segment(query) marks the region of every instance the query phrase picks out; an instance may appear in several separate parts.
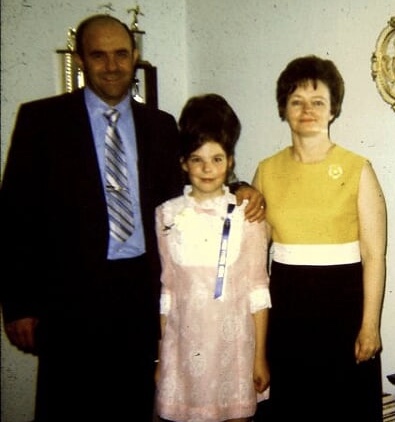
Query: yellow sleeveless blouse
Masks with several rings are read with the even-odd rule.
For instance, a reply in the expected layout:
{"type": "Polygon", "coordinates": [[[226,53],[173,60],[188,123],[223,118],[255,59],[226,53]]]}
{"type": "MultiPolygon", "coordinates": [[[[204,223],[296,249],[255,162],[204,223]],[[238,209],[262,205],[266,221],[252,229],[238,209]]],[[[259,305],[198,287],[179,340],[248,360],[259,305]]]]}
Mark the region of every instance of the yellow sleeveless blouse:
{"type": "Polygon", "coordinates": [[[327,156],[322,162],[308,164],[295,161],[292,156],[292,148],[288,147],[259,163],[252,183],[264,196],[267,204],[266,217],[272,228],[272,238],[274,242],[289,245],[336,245],[358,241],[358,221],[357,204],[359,184],[362,169],[368,159],[336,145],[328,152],[327,156]]]}

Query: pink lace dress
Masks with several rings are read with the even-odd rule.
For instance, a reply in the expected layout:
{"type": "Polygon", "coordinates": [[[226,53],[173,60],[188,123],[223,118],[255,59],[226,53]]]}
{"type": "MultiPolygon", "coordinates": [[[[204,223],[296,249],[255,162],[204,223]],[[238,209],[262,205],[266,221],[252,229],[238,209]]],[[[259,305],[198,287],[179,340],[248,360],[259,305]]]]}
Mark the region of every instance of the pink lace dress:
{"type": "Polygon", "coordinates": [[[161,313],[167,315],[167,324],[161,347],[161,376],[157,388],[157,411],[162,418],[174,421],[191,422],[215,422],[254,415],[258,398],[253,383],[253,368],[255,343],[253,313],[271,306],[268,288],[269,280],[266,270],[267,252],[267,240],[264,223],[250,223],[244,219],[245,204],[235,207],[231,217],[231,226],[228,242],[225,278],[222,297],[214,299],[218,260],[224,220],[226,216],[228,203],[235,203],[235,198],[225,187],[225,195],[203,203],[196,203],[189,194],[191,187],[186,185],[184,195],[168,201],[157,208],[156,215],[157,234],[162,264],[162,274],[161,313]]]}

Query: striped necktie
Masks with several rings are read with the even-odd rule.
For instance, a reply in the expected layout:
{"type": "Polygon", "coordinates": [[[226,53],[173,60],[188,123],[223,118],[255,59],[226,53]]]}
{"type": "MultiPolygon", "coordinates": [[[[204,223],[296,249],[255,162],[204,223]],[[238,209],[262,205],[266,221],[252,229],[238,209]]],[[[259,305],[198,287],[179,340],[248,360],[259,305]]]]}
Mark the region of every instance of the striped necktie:
{"type": "Polygon", "coordinates": [[[134,222],[128,182],[128,174],[125,153],[122,141],[117,130],[116,124],[120,114],[118,110],[114,109],[110,109],[104,113],[109,122],[106,132],[105,141],[105,166],[106,188],[106,194],[110,228],[110,235],[122,243],[129,238],[132,233],[134,228],[134,222]]]}

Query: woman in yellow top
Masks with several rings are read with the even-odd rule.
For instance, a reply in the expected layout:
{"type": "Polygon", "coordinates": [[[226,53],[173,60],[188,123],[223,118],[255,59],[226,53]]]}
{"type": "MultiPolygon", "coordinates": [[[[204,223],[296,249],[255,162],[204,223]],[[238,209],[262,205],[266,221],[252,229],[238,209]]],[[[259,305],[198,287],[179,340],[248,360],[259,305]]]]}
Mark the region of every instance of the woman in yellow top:
{"type": "Polygon", "coordinates": [[[283,71],[277,82],[277,101],[280,118],[288,123],[291,133],[292,145],[259,163],[252,183],[264,196],[267,202],[266,216],[271,228],[273,254],[270,285],[272,308],[270,312],[268,345],[271,373],[271,412],[274,421],[292,420],[313,421],[359,421],[374,422],[382,420],[381,399],[382,394],[380,356],[381,347],[380,326],[385,274],[386,232],[386,207],[382,190],[370,162],[365,158],[341,147],[330,138],[329,127],[340,114],[344,91],[343,78],[332,61],[313,56],[306,56],[291,61],[283,71]]]}

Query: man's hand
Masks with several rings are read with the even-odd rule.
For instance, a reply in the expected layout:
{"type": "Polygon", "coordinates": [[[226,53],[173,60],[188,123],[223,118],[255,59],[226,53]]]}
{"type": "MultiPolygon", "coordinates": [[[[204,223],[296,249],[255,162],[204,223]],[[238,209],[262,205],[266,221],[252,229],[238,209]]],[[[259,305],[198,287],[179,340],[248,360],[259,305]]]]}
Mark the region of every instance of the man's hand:
{"type": "Polygon", "coordinates": [[[246,184],[247,185],[242,185],[237,189],[235,193],[238,205],[240,205],[245,199],[249,200],[245,210],[245,218],[251,222],[255,221],[259,222],[263,221],[265,216],[265,203],[263,195],[257,190],[253,187],[246,184]]]}
{"type": "Polygon", "coordinates": [[[6,323],[4,325],[5,331],[11,343],[23,352],[35,354],[36,350],[35,339],[35,329],[39,319],[32,317],[25,318],[6,323]]]}

